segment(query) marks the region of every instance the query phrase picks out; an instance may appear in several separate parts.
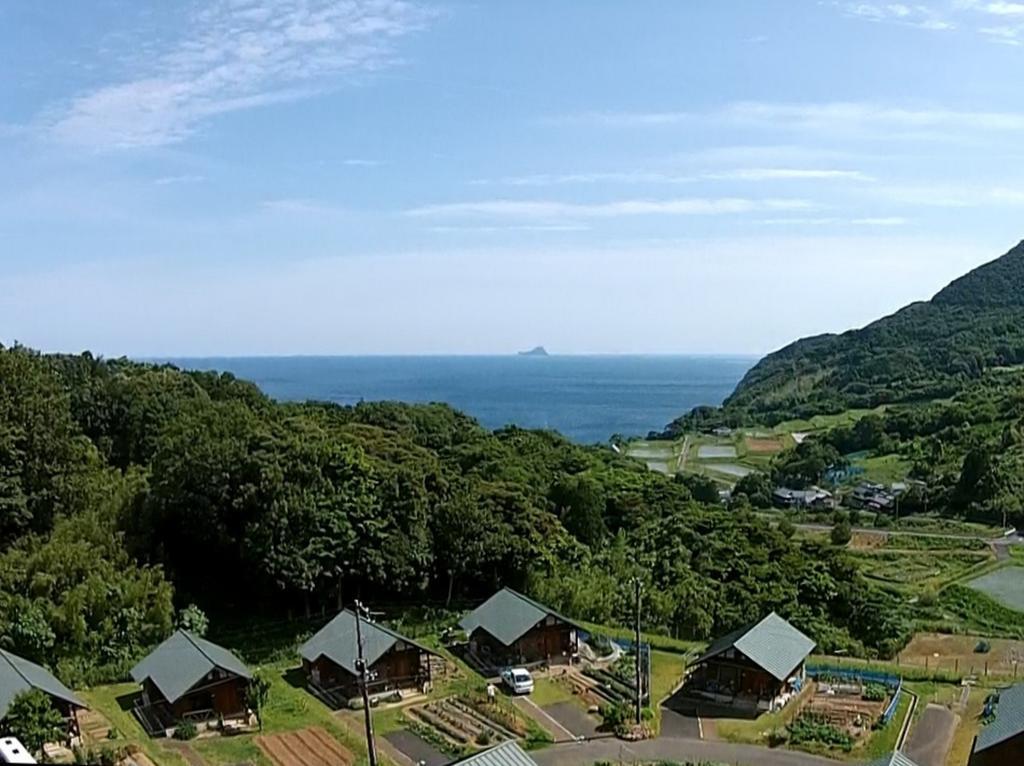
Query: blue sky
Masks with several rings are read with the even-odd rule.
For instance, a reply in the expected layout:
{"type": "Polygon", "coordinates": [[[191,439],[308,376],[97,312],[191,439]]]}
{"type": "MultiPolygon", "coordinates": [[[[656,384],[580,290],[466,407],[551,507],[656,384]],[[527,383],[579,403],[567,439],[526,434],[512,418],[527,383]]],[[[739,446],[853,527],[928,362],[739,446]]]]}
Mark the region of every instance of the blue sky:
{"type": "Polygon", "coordinates": [[[1024,237],[1024,3],[944,0],[929,3],[817,2],[813,0],[603,1],[196,0],[185,3],[94,0],[66,3],[7,0],[0,9],[0,338],[50,350],[142,355],[369,353],[502,353],[540,343],[561,352],[762,353],[803,335],[848,329],[930,295],[953,277],[1004,252],[1024,237]]]}

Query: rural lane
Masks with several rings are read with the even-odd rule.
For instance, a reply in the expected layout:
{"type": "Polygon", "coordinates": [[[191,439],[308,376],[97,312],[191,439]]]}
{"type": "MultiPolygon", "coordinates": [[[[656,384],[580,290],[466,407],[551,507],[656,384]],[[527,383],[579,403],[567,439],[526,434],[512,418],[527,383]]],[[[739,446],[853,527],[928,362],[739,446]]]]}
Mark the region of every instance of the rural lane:
{"type": "Polygon", "coordinates": [[[738,766],[836,766],[836,762],[825,758],[787,750],[691,739],[661,737],[656,739],[630,743],[611,738],[575,743],[563,743],[532,752],[531,757],[541,766],[590,766],[598,761],[625,762],[690,761],[712,761],[738,766]]]}

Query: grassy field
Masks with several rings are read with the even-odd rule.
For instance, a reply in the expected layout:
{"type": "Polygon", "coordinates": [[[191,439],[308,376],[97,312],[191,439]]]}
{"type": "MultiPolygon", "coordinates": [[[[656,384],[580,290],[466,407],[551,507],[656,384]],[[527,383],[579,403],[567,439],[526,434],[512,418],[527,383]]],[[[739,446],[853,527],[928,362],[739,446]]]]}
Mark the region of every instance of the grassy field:
{"type": "MultiPolygon", "coordinates": [[[[319,725],[357,756],[358,763],[365,763],[365,747],[332,713],[329,709],[296,684],[300,683],[294,669],[289,669],[285,663],[268,668],[272,683],[270,695],[263,715],[266,733],[290,731],[319,725]]],[[[170,751],[160,741],[149,738],[131,713],[123,709],[119,699],[136,692],[138,687],[131,683],[97,687],[83,693],[90,705],[105,716],[121,732],[124,742],[136,744],[156,763],[162,766],[186,766],[184,759],[179,755],[170,751]]],[[[269,766],[269,761],[255,743],[252,733],[227,737],[221,736],[191,740],[188,745],[212,766],[247,763],[257,766],[269,766]]]]}
{"type": "Polygon", "coordinates": [[[136,746],[140,749],[152,760],[160,766],[188,766],[182,757],[163,748],[147,735],[130,711],[125,709],[121,701],[130,697],[138,692],[138,686],[133,682],[95,687],[80,693],[84,701],[94,710],[102,714],[119,733],[118,739],[110,741],[111,746],[125,744],[136,746]]]}
{"type": "Polygon", "coordinates": [[[855,477],[855,482],[870,481],[888,485],[896,482],[905,480],[910,473],[912,462],[898,455],[881,455],[883,456],[863,457],[852,460],[852,465],[863,470],[865,472],[855,477]]]}

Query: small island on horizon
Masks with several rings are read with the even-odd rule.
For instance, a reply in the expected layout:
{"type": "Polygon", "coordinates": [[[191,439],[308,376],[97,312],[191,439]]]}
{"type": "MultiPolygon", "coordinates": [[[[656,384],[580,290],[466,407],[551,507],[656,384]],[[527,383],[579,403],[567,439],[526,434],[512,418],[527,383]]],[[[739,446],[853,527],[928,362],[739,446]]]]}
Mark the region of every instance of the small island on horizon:
{"type": "Polygon", "coordinates": [[[550,355],[543,346],[537,346],[529,350],[517,352],[519,356],[527,356],[546,357],[550,355]]]}

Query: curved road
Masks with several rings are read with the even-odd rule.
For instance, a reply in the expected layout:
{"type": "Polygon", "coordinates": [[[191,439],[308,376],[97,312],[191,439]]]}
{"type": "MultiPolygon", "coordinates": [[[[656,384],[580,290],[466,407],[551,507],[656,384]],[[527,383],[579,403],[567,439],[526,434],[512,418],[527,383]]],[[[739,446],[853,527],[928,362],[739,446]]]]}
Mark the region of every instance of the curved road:
{"type": "Polygon", "coordinates": [[[710,761],[739,766],[836,766],[837,762],[821,757],[788,750],[692,739],[661,737],[652,740],[630,743],[611,738],[590,740],[585,742],[557,744],[531,753],[531,757],[541,766],[590,766],[598,761],[625,762],[690,761],[710,761]]]}

